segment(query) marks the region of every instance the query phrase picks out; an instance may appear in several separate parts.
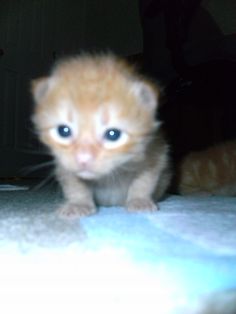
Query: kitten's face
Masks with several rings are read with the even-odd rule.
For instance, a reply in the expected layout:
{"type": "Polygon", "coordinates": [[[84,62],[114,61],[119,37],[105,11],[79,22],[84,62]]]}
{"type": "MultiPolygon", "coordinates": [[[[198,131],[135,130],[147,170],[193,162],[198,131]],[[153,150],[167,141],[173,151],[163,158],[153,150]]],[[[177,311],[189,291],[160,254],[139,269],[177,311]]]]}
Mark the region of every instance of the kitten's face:
{"type": "Polygon", "coordinates": [[[60,64],[49,78],[37,80],[33,86],[34,97],[37,104],[33,118],[41,139],[51,150],[58,164],[66,169],[75,173],[83,179],[97,179],[126,164],[131,160],[136,161],[143,157],[148,140],[148,135],[152,134],[156,127],[154,119],[154,113],[156,105],[156,95],[152,87],[130,77],[130,71],[124,65],[108,58],[101,59],[88,58],[84,60],[75,59],[70,62],[60,64]]]}

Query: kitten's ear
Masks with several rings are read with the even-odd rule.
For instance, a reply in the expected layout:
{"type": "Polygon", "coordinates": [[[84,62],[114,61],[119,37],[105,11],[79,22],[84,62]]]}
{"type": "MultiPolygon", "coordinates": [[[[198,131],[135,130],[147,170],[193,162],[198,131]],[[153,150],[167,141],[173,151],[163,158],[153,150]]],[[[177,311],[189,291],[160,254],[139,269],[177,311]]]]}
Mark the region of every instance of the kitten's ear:
{"type": "Polygon", "coordinates": [[[42,99],[47,93],[49,88],[50,83],[49,81],[50,79],[46,77],[41,78],[37,79],[36,79],[31,82],[31,89],[34,99],[36,103],[40,103],[42,99]]]}
{"type": "Polygon", "coordinates": [[[151,111],[155,111],[157,107],[158,103],[158,98],[159,94],[157,89],[153,86],[147,82],[141,80],[139,81],[132,82],[131,90],[133,94],[137,97],[140,104],[144,106],[149,110],[151,111]]]}

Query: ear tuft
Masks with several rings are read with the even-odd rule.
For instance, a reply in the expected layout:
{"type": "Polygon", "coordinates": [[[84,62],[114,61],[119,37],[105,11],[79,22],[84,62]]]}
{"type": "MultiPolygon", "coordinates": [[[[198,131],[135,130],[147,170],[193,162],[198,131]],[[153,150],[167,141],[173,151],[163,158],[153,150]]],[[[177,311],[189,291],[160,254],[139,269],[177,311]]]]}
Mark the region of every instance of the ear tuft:
{"type": "Polygon", "coordinates": [[[38,78],[40,79],[36,79],[31,82],[31,88],[34,99],[36,103],[37,103],[41,102],[42,98],[47,94],[49,87],[49,79],[47,78],[38,78]]]}
{"type": "Polygon", "coordinates": [[[137,97],[140,104],[144,106],[148,109],[152,111],[156,110],[158,103],[158,93],[156,89],[150,84],[144,81],[135,81],[137,82],[133,82],[131,88],[132,93],[137,97]]]}

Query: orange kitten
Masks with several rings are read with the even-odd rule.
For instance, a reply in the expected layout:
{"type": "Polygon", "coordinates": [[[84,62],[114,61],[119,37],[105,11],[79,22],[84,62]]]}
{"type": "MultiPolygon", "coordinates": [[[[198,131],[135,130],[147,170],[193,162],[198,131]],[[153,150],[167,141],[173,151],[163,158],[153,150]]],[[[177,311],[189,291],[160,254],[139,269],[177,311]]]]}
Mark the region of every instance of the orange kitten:
{"type": "Polygon", "coordinates": [[[179,169],[177,184],[180,194],[184,195],[189,194],[196,194],[236,196],[236,141],[231,141],[223,143],[211,147],[205,150],[188,154],[181,162],[179,169]]]}
{"type": "Polygon", "coordinates": [[[170,178],[167,155],[168,147],[159,129],[160,123],[155,120],[158,92],[152,84],[138,75],[135,71],[124,62],[111,55],[97,56],[84,55],[65,60],[56,65],[49,77],[35,80],[32,85],[33,94],[36,105],[33,120],[39,133],[41,141],[49,147],[56,162],[56,176],[62,187],[66,201],[60,210],[61,214],[65,216],[79,216],[92,214],[96,212],[96,205],[110,206],[115,205],[125,205],[129,211],[155,211],[158,207],[153,201],[162,197],[167,188],[170,178]]]}

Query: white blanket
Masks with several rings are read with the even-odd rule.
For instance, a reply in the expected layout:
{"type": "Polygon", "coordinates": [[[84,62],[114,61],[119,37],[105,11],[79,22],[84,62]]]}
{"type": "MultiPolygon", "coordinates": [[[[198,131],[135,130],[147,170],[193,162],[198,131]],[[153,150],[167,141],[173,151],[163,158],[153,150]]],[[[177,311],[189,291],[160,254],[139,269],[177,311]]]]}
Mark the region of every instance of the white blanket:
{"type": "Polygon", "coordinates": [[[160,204],[160,211],[154,214],[142,213],[127,213],[124,208],[113,207],[109,208],[100,208],[96,215],[78,220],[66,221],[57,217],[55,209],[61,201],[61,195],[55,189],[45,188],[38,191],[0,191],[0,301],[1,313],[71,313],[97,313],[108,314],[124,313],[147,314],[198,313],[194,305],[200,297],[219,291],[236,288],[236,198],[212,197],[206,198],[170,196],[160,204]],[[190,305],[192,312],[185,310],[190,305]]]}

